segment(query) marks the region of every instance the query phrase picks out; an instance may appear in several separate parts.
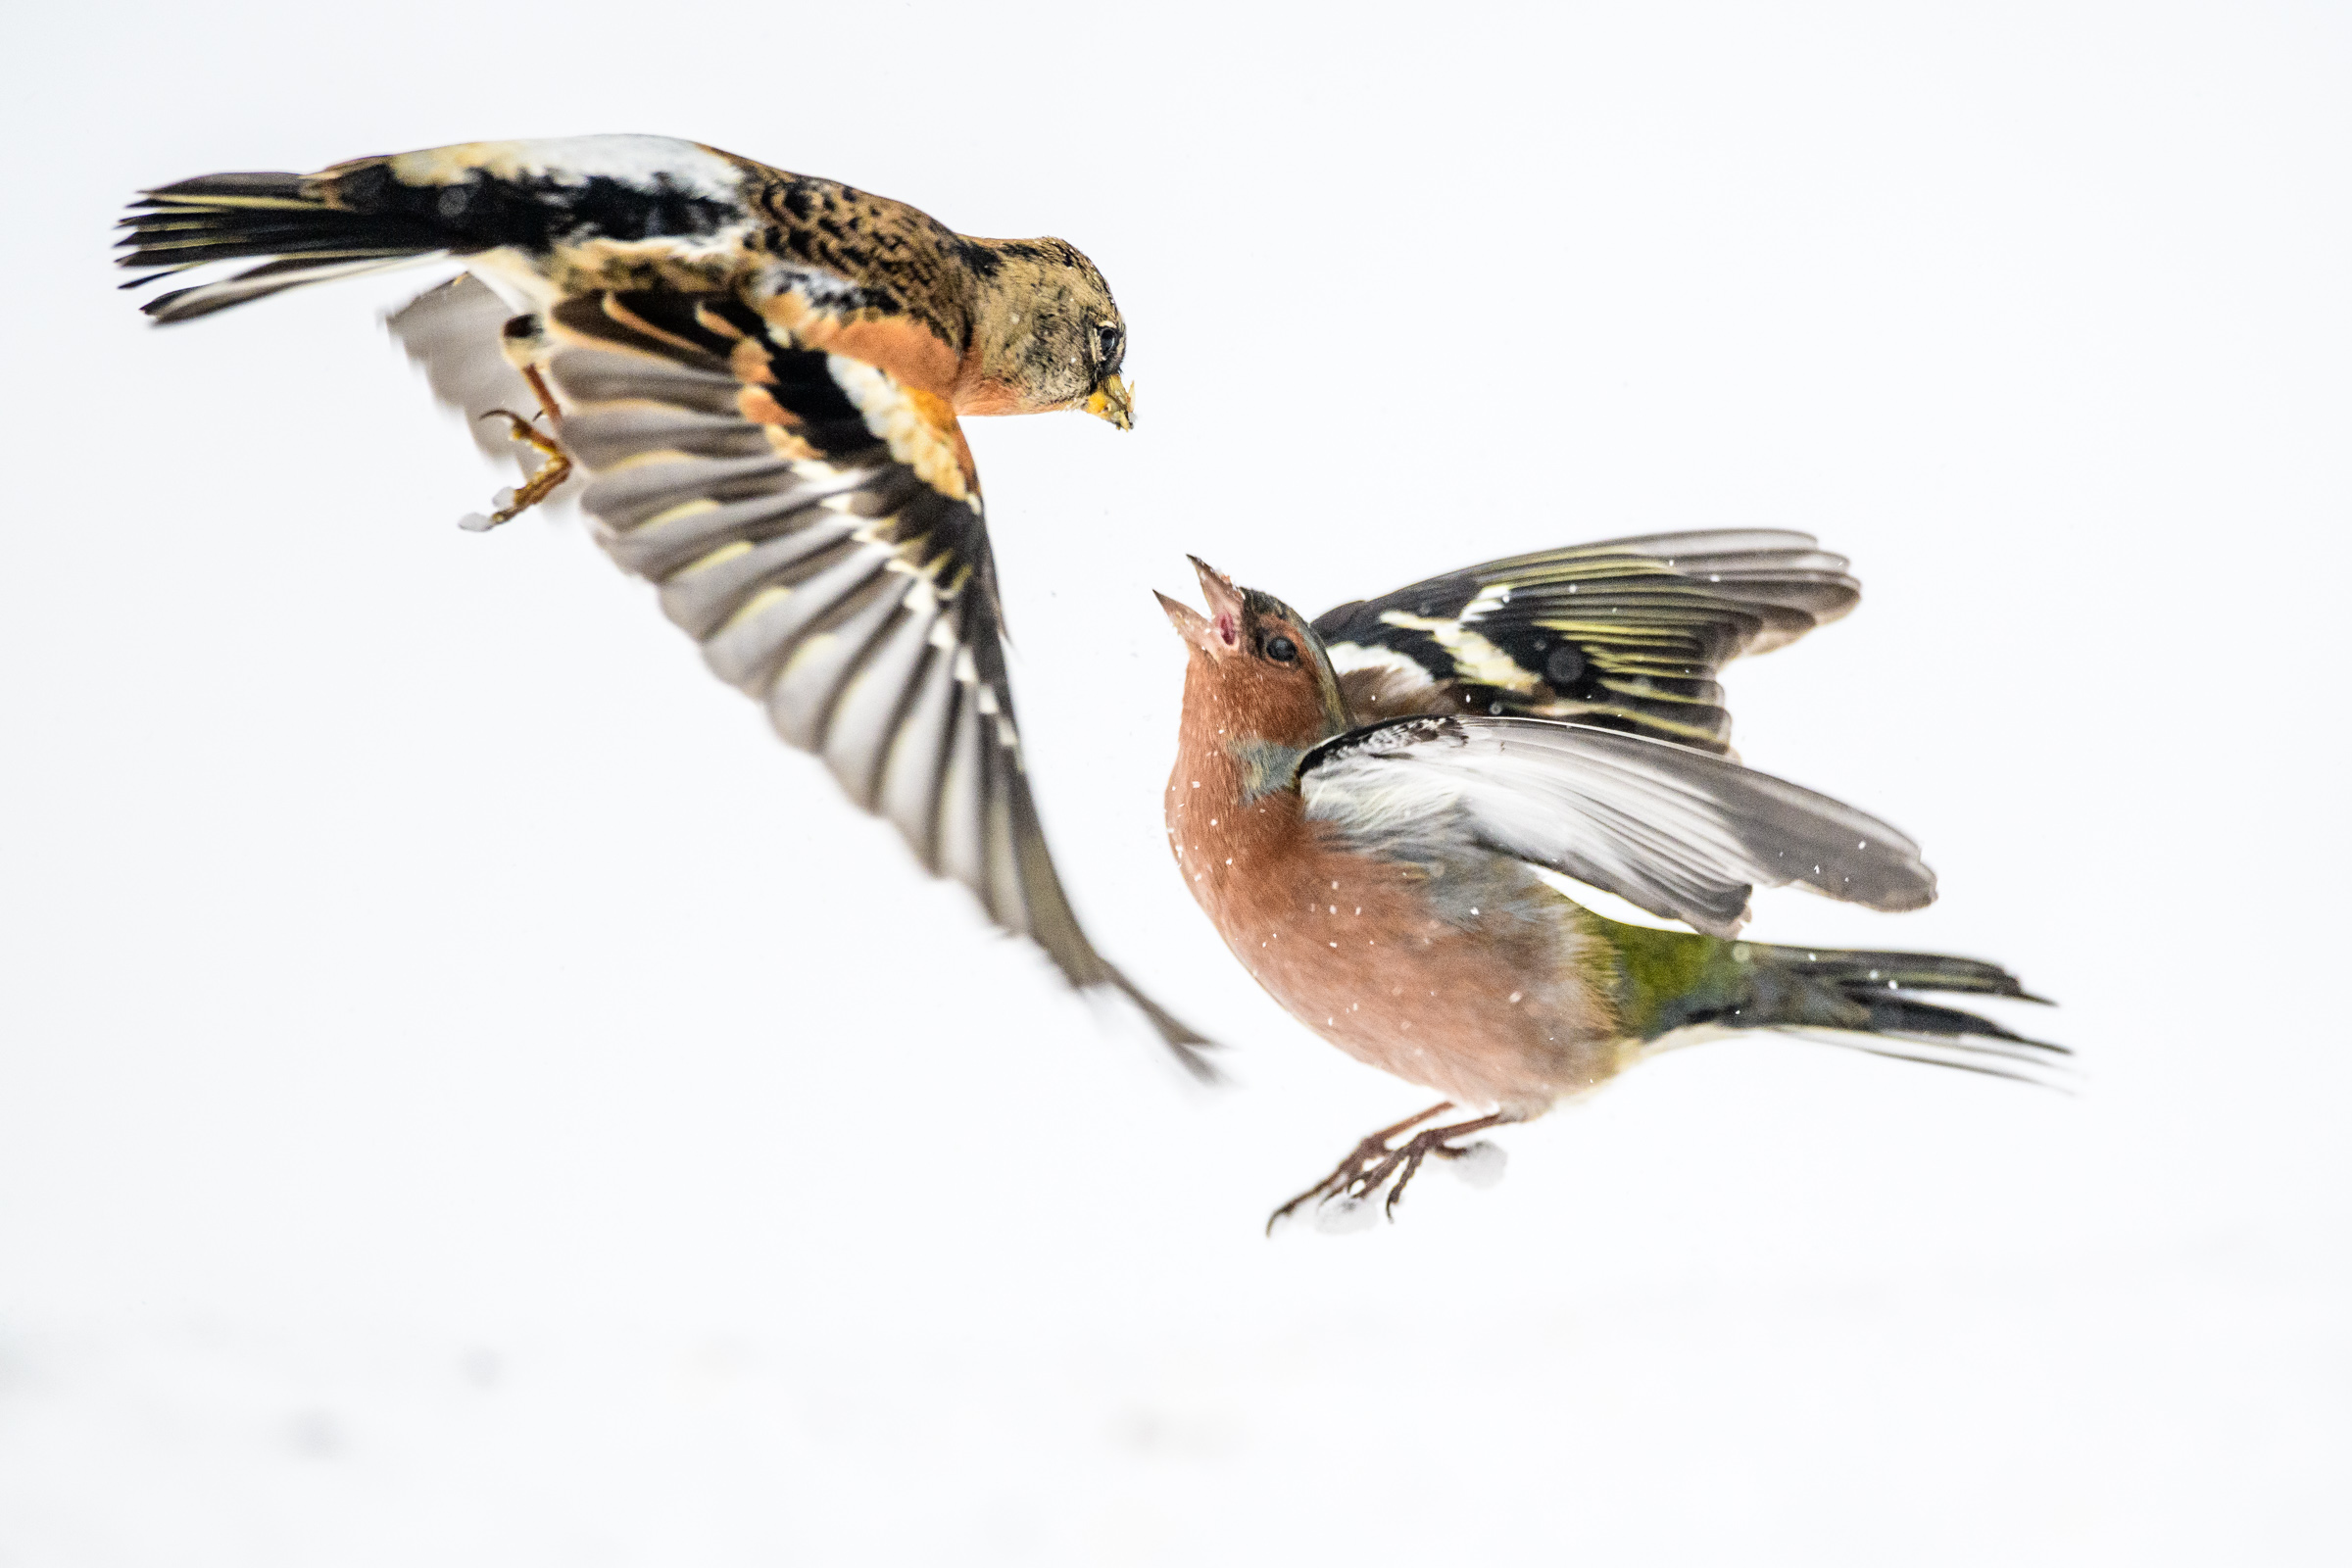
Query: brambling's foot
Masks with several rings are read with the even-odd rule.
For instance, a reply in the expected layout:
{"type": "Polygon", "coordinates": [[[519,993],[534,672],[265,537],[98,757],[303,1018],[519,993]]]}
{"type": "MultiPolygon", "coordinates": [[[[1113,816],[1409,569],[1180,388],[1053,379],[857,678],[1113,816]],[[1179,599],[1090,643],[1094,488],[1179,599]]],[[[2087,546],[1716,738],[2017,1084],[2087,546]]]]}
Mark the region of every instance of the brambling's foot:
{"type": "Polygon", "coordinates": [[[1371,1223],[1371,1199],[1387,1190],[1379,1213],[1391,1219],[1401,1192],[1429,1157],[1463,1162],[1458,1173],[1473,1185],[1488,1186],[1499,1177],[1503,1152],[1486,1140],[1456,1145],[1455,1140],[1499,1124],[1504,1118],[1496,1114],[1424,1131],[1397,1145],[1394,1141],[1427,1120],[1452,1108],[1451,1102],[1443,1102],[1366,1138],[1322,1181],[1274,1210],[1267,1223],[1267,1233],[1310,1201],[1316,1205],[1318,1227],[1333,1232],[1353,1231],[1371,1223]]]}
{"type": "Polygon", "coordinates": [[[486,516],[475,513],[461,519],[460,526],[469,531],[486,531],[510,520],[543,500],[569,477],[573,463],[554,439],[535,428],[532,421],[504,408],[485,412],[482,418],[503,417],[510,422],[512,438],[536,448],[546,459],[519,489],[503,490],[494,500],[500,509],[486,516]]]}

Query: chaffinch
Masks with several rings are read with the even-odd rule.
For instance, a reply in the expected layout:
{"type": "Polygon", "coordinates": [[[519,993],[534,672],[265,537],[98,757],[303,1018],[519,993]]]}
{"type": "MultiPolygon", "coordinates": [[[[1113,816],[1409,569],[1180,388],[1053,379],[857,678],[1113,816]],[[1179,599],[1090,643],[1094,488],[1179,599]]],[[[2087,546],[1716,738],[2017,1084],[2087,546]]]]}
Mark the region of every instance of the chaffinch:
{"type": "Polygon", "coordinates": [[[717,674],[761,702],[784,739],[822,756],[855,802],[893,820],[926,867],[969,886],[999,923],[1036,940],[1074,986],[1114,988],[1138,1004],[1182,1061],[1204,1076],[1203,1038],[1154,1004],[1095,951],[1070,909],[1049,853],[1019,753],[979,481],[957,417],[1079,409],[1128,428],[1124,321],[1100,271],[1065,241],[973,239],[903,203],[684,141],[642,135],[467,144],[347,162],[317,172],[214,174],[148,191],[127,218],[122,264],[164,275],[220,261],[261,259],[237,275],[160,296],[145,307],[158,322],[182,321],[300,285],[428,260],[457,259],[466,272],[410,304],[390,323],[441,396],[478,417],[497,416],[545,459],[498,512],[466,522],[487,529],[546,497],[579,465],[598,476],[580,499],[616,562],[660,585],[663,610],[699,641],[717,674]]]}
{"type": "MultiPolygon", "coordinates": [[[[1472,1134],[1539,1116],[1660,1050],[1727,1029],[1800,1029],[1885,1054],[2010,1076],[2058,1050],[1918,992],[2025,998],[2017,979],[1989,962],[1935,955],[1798,949],[1739,940],[1752,887],[1793,884],[1882,910],[1917,909],[1933,900],[1936,883],[1911,841],[1875,817],[1720,756],[1729,728],[1712,700],[1651,711],[1656,688],[1572,697],[1520,678],[1548,669],[1570,690],[1620,647],[1642,645],[1629,597],[1642,591],[1708,649],[1738,652],[1727,623],[1774,623],[1766,608],[1818,594],[1807,623],[1853,602],[1837,557],[1801,564],[1748,605],[1711,568],[1691,578],[1619,543],[1577,564],[1574,551],[1483,567],[1311,622],[1269,594],[1239,588],[1196,559],[1207,613],[1159,596],[1189,651],[1177,754],[1164,804],[1173,854],[1188,886],[1237,957],[1285,1009],[1350,1055],[1444,1097],[1440,1104],[1368,1137],[1324,1180],[1274,1211],[1268,1226],[1313,1201],[1335,1226],[1389,1212],[1426,1158],[1500,1157],[1472,1134]],[[1626,608],[1587,623],[1531,609],[1501,584],[1536,561],[1563,591],[1571,578],[1626,608]],[[1410,683],[1408,661],[1455,699],[1444,711],[1367,714],[1348,683],[1369,667],[1410,683]],[[1541,872],[1556,872],[1692,929],[1679,932],[1609,917],[1569,898],[1541,872]],[[1575,723],[1502,709],[1590,700],[1575,723]],[[1383,628],[1428,636],[1427,662],[1401,654],[1383,628]],[[1669,739],[1698,707],[1703,746],[1669,739]],[[1343,671],[1326,638],[1352,637],[1354,669],[1343,671]],[[1454,593],[1487,611],[1442,612],[1454,593]],[[1457,1106],[1478,1114],[1413,1131],[1457,1106]]],[[[1712,688],[1710,662],[1665,672],[1712,688]]],[[[1812,541],[1784,535],[1778,548],[1801,552],[1812,541]]]]}

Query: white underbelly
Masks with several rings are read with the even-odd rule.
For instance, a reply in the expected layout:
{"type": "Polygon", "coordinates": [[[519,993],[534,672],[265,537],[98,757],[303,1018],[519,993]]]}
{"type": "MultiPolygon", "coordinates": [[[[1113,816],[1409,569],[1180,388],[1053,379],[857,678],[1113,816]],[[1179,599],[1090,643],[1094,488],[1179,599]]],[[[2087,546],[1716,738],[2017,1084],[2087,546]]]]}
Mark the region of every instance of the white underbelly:
{"type": "Polygon", "coordinates": [[[543,313],[559,297],[553,284],[533,260],[513,247],[501,247],[466,259],[467,270],[493,291],[516,315],[543,313]]]}

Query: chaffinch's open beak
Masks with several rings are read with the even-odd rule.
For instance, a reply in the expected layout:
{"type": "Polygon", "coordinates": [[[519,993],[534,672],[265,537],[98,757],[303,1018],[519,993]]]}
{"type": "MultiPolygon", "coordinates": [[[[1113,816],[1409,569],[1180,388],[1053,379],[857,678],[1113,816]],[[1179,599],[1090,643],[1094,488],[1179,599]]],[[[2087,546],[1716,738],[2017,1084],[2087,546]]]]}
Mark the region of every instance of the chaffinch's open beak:
{"type": "Polygon", "coordinates": [[[1207,603],[1210,617],[1229,616],[1238,629],[1243,612],[1244,601],[1242,593],[1229,578],[1198,558],[1188,555],[1187,559],[1194,566],[1207,603]]]}
{"type": "Polygon", "coordinates": [[[1197,558],[1187,556],[1197,570],[1208,607],[1207,616],[1163,594],[1154,595],[1180,634],[1208,654],[1223,655],[1239,646],[1244,598],[1230,580],[1197,558]]]}
{"type": "Polygon", "coordinates": [[[1207,618],[1191,607],[1155,590],[1154,596],[1178,633],[1189,642],[1205,649],[1214,635],[1207,618]]]}
{"type": "Polygon", "coordinates": [[[1133,428],[1133,392],[1121,377],[1114,373],[1102,378],[1080,406],[1086,412],[1106,420],[1121,430],[1128,430],[1133,428]]]}

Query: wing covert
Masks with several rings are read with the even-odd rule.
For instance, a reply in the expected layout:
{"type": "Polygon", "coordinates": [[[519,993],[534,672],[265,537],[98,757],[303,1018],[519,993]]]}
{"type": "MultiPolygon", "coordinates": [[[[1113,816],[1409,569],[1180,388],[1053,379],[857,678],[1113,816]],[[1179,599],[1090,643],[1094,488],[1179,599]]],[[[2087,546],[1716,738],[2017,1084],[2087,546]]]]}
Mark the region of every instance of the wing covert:
{"type": "Polygon", "coordinates": [[[1307,815],[1401,858],[1472,845],[1550,867],[1709,934],[1731,937],[1744,920],[1752,887],[1797,884],[1836,899],[1890,911],[1922,907],[1934,900],[1935,880],[1912,841],[1882,821],[1827,797],[1695,749],[1616,731],[1537,718],[1424,715],[1352,730],[1309,752],[1300,766],[1307,815]]]}

